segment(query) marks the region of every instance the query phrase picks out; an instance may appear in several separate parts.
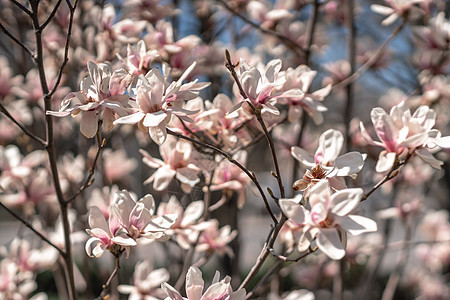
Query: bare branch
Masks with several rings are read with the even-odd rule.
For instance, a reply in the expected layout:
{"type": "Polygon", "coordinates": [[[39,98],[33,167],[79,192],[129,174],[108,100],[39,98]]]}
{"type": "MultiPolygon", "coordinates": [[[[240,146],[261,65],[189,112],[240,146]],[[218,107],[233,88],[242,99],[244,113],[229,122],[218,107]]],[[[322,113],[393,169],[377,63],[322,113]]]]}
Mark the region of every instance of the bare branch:
{"type": "Polygon", "coordinates": [[[9,0],[13,3],[24,12],[31,17],[32,16],[32,12],[27,8],[20,3],[15,0],[9,0]]]}
{"type": "Polygon", "coordinates": [[[57,250],[62,257],[65,257],[65,252],[59,248],[59,247],[54,244],[45,236],[34,228],[32,224],[27,221],[17,214],[12,210],[6,206],[1,202],[0,201],[0,206],[4,208],[6,211],[32,231],[44,241],[51,246],[57,250]]]}
{"type": "Polygon", "coordinates": [[[42,139],[38,136],[34,134],[27,129],[14,118],[3,105],[4,104],[0,103],[0,111],[8,118],[20,128],[24,133],[37,142],[41,145],[41,146],[46,147],[47,143],[42,139]]]}
{"type": "Polygon", "coordinates": [[[62,2],[62,0],[58,0],[58,2],[56,3],[54,8],[50,14],[45,22],[40,26],[41,30],[43,30],[52,20],[56,14],[57,11],[59,7],[62,2]]]}
{"type": "Polygon", "coordinates": [[[29,54],[34,60],[36,56],[33,53],[25,44],[20,41],[5,28],[1,22],[0,23],[0,29],[10,38],[18,45],[28,54],[29,54]]]}

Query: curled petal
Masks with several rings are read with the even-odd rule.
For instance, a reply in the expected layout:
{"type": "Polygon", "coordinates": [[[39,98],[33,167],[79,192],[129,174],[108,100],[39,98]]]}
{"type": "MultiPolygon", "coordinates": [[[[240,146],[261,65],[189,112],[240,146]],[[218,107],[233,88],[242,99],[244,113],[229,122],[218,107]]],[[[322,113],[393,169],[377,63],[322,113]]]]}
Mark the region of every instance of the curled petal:
{"type": "Polygon", "coordinates": [[[320,250],[326,254],[329,257],[334,260],[339,260],[343,258],[345,254],[345,250],[339,237],[338,233],[336,229],[321,229],[317,235],[317,244],[320,250]]]}

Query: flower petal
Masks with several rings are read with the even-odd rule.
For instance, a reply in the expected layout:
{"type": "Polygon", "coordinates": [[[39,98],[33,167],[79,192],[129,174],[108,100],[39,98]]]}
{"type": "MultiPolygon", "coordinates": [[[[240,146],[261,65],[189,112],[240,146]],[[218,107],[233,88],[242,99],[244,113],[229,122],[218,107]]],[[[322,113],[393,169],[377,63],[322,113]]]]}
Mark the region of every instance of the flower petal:
{"type": "Polygon", "coordinates": [[[323,228],[318,232],[316,241],[319,248],[324,253],[329,257],[334,260],[338,260],[342,259],[345,255],[345,250],[339,237],[338,233],[336,229],[327,229],[323,228]]]}

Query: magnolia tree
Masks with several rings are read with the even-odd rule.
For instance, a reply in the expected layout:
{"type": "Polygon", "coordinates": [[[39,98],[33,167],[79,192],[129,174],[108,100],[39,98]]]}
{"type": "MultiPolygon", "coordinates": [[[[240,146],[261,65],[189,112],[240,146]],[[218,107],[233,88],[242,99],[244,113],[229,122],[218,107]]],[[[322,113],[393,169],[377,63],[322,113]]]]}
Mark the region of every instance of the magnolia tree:
{"type": "Polygon", "coordinates": [[[1,208],[0,299],[233,299],[449,299],[450,243],[449,203],[450,107],[449,54],[450,32],[448,4],[445,0],[328,1],[202,0],[180,1],[143,0],[105,1],[79,0],[0,0],[0,204],[1,208]]]}

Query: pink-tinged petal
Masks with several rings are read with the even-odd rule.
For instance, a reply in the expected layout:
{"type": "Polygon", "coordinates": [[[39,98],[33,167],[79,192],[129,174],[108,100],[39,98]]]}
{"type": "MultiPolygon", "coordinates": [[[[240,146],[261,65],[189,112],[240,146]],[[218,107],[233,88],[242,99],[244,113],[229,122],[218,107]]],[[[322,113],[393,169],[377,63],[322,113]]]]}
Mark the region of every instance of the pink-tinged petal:
{"type": "Polygon", "coordinates": [[[181,168],[177,169],[176,174],[176,178],[181,182],[189,185],[193,187],[194,186],[195,186],[200,180],[197,174],[198,174],[198,172],[186,167],[185,168],[181,168]]]}
{"type": "Polygon", "coordinates": [[[342,148],[343,143],[344,139],[342,133],[334,129],[330,129],[321,134],[319,141],[319,146],[315,154],[315,162],[325,165],[329,163],[333,163],[338,156],[342,148]]]}
{"type": "Polygon", "coordinates": [[[114,236],[116,236],[118,232],[121,228],[121,225],[118,216],[114,213],[114,209],[113,206],[109,206],[109,210],[108,208],[109,214],[109,218],[108,222],[109,228],[109,232],[114,236]]]}
{"type": "Polygon", "coordinates": [[[305,150],[299,147],[295,146],[294,145],[291,149],[291,153],[293,157],[306,167],[308,168],[312,168],[316,166],[316,164],[314,160],[314,157],[311,155],[305,150]]]}
{"type": "MultiPolygon", "coordinates": [[[[165,282],[161,284],[161,288],[168,297],[169,299],[174,300],[183,300],[183,298],[179,293],[178,291],[177,291],[171,286],[165,282]]],[[[198,299],[193,299],[196,300],[198,299]]]]}
{"type": "MultiPolygon", "coordinates": [[[[409,137],[399,144],[399,146],[402,146],[408,148],[412,148],[419,147],[423,145],[427,142],[428,138],[428,133],[425,131],[423,131],[423,128],[418,125],[416,126],[420,127],[418,129],[422,131],[422,132],[409,137]]],[[[410,124],[411,127],[415,125],[410,124]]]]}
{"type": "Polygon", "coordinates": [[[145,208],[152,214],[155,212],[155,202],[153,196],[149,194],[146,194],[146,195],[138,201],[141,203],[143,203],[145,208]]]}
{"type": "Polygon", "coordinates": [[[363,123],[361,122],[359,123],[360,127],[361,133],[365,140],[371,145],[373,145],[383,147],[383,144],[379,142],[373,140],[371,136],[368,133],[363,123]]]}
{"type": "Polygon", "coordinates": [[[332,211],[331,212],[337,215],[342,216],[346,215],[355,209],[359,203],[363,194],[363,190],[359,188],[353,188],[349,189],[341,190],[332,195],[330,201],[328,208],[332,211]]]}
{"type": "Polygon", "coordinates": [[[162,145],[165,141],[167,137],[167,131],[164,123],[162,123],[158,125],[160,126],[150,127],[149,128],[149,134],[152,140],[158,145],[162,145]]]}
{"type": "Polygon", "coordinates": [[[318,182],[311,188],[310,193],[310,197],[309,201],[312,207],[319,203],[323,203],[328,201],[330,197],[330,189],[329,185],[328,180],[322,180],[318,182]]]}
{"type": "Polygon", "coordinates": [[[417,154],[420,158],[431,166],[436,169],[441,169],[441,167],[443,164],[443,162],[439,160],[436,159],[427,149],[421,148],[415,150],[415,154],[417,154]]]}
{"type": "Polygon", "coordinates": [[[218,283],[212,285],[207,289],[202,297],[202,300],[225,299],[229,299],[230,295],[229,296],[231,289],[230,285],[222,282],[218,282],[218,283]]]}
{"type": "Polygon", "coordinates": [[[382,151],[379,156],[376,166],[376,172],[385,172],[387,171],[393,166],[397,155],[393,152],[382,151]]]}
{"type": "Polygon", "coordinates": [[[391,14],[395,12],[394,9],[393,9],[389,7],[376,4],[372,4],[370,7],[371,10],[375,12],[383,15],[387,15],[391,14]]]}
{"type": "Polygon", "coordinates": [[[152,157],[149,153],[142,149],[140,149],[139,152],[144,156],[143,158],[143,162],[150,167],[155,169],[160,167],[165,164],[164,163],[162,160],[155,158],[152,157]]]}
{"type": "Polygon", "coordinates": [[[115,244],[116,244],[127,247],[128,245],[128,247],[132,246],[136,246],[137,245],[136,241],[131,238],[128,237],[116,236],[111,239],[115,244]]]}
{"type": "Polygon", "coordinates": [[[297,196],[294,200],[290,199],[280,199],[279,202],[280,207],[283,212],[288,218],[294,222],[299,225],[304,223],[306,219],[306,215],[309,213],[304,209],[304,207],[299,204],[301,200],[301,196],[300,194],[298,198],[297,196]]]}
{"type": "Polygon", "coordinates": [[[150,222],[152,216],[149,211],[145,208],[144,204],[139,201],[138,201],[132,211],[130,215],[130,222],[129,220],[130,226],[136,227],[139,231],[144,229],[146,225],[150,222]]]}
{"type": "Polygon", "coordinates": [[[194,201],[186,208],[183,215],[183,219],[181,222],[180,226],[183,227],[193,224],[202,216],[204,209],[204,202],[202,201],[194,201]]]}
{"type": "Polygon", "coordinates": [[[374,221],[368,218],[361,216],[354,215],[350,215],[348,216],[344,216],[338,219],[337,222],[343,229],[347,231],[351,234],[354,235],[358,235],[367,232],[372,232],[377,231],[377,223],[374,221]]]}
{"type": "Polygon", "coordinates": [[[371,110],[371,117],[374,127],[379,138],[384,144],[387,150],[391,152],[395,152],[397,148],[398,131],[393,122],[390,116],[386,114],[386,112],[381,108],[378,107],[371,110]]]}
{"type": "Polygon", "coordinates": [[[166,230],[170,228],[176,221],[179,215],[175,214],[165,214],[167,215],[153,217],[149,224],[145,227],[144,231],[155,232],[165,231],[166,230]]]}
{"type": "Polygon", "coordinates": [[[204,282],[202,278],[202,274],[201,272],[197,267],[191,266],[186,276],[186,294],[189,300],[197,300],[201,299],[204,286],[204,282]]]}
{"type": "Polygon", "coordinates": [[[392,14],[381,22],[382,25],[387,26],[393,23],[398,19],[399,15],[398,13],[394,13],[392,14]]]}
{"type": "Polygon", "coordinates": [[[107,232],[100,228],[94,228],[90,229],[86,229],[86,232],[93,237],[98,238],[101,243],[105,244],[109,244],[110,238],[110,237],[107,232]]]}
{"type": "Polygon", "coordinates": [[[338,260],[342,259],[345,255],[345,250],[343,246],[337,231],[336,229],[328,229],[322,228],[317,235],[317,240],[316,238],[317,245],[321,251],[325,253],[329,257],[334,260],[338,260]]]}
{"type": "Polygon", "coordinates": [[[278,74],[281,69],[282,65],[282,61],[279,59],[276,59],[272,60],[267,64],[266,69],[265,75],[267,79],[271,82],[273,82],[275,81],[278,74]]]}
{"type": "Polygon", "coordinates": [[[106,247],[104,247],[106,246],[100,243],[98,243],[94,248],[92,252],[93,256],[98,258],[101,257],[106,247]]]}
{"type": "Polygon", "coordinates": [[[90,257],[94,257],[94,255],[92,253],[91,249],[91,245],[92,243],[98,241],[96,242],[100,242],[100,240],[99,239],[95,237],[91,237],[86,243],[85,248],[85,250],[88,256],[90,257]]]}
{"type": "Polygon", "coordinates": [[[256,99],[258,95],[257,92],[258,84],[261,78],[261,74],[259,72],[256,68],[253,68],[248,71],[244,72],[241,76],[241,83],[244,90],[248,99],[252,100],[256,99]]]}
{"type": "Polygon", "coordinates": [[[337,170],[336,176],[347,176],[358,173],[362,168],[364,164],[364,160],[362,154],[358,152],[350,152],[338,157],[335,162],[335,167],[337,170]]]}
{"type": "Polygon", "coordinates": [[[147,113],[144,118],[143,123],[144,126],[147,127],[154,127],[158,126],[166,119],[167,115],[164,111],[157,111],[159,112],[151,113],[147,113]]]}
{"type": "Polygon", "coordinates": [[[91,138],[95,136],[97,132],[98,128],[98,114],[97,116],[98,111],[94,110],[95,111],[85,111],[82,115],[82,117],[80,125],[80,130],[83,135],[87,138],[91,138]]]}
{"type": "Polygon", "coordinates": [[[101,210],[96,206],[92,206],[91,208],[90,206],[89,213],[88,222],[90,226],[90,228],[99,228],[106,232],[109,232],[109,227],[101,210]]]}
{"type": "Polygon", "coordinates": [[[70,113],[71,115],[72,109],[68,109],[70,110],[62,111],[47,111],[46,113],[47,115],[51,115],[57,117],[64,117],[69,115],[70,113]]]}
{"type": "Polygon", "coordinates": [[[325,87],[316,91],[311,94],[313,99],[321,101],[327,96],[328,96],[332,89],[332,85],[330,84],[325,87]]]}
{"type": "Polygon", "coordinates": [[[133,78],[125,69],[122,68],[115,71],[114,72],[111,77],[109,83],[109,90],[111,95],[122,95],[124,94],[131,83],[133,78]]]}
{"type": "Polygon", "coordinates": [[[110,131],[114,126],[113,122],[115,121],[115,117],[112,110],[110,109],[104,108],[102,113],[102,117],[101,118],[103,122],[103,129],[106,131],[110,131]]]}
{"type": "Polygon", "coordinates": [[[122,117],[116,120],[115,120],[113,124],[117,125],[118,124],[135,124],[139,122],[147,115],[141,112],[137,112],[130,115],[122,117]]]}
{"type": "Polygon", "coordinates": [[[170,182],[175,176],[176,175],[176,171],[165,165],[160,168],[156,171],[154,175],[153,188],[157,191],[161,191],[167,188],[170,182]]]}

